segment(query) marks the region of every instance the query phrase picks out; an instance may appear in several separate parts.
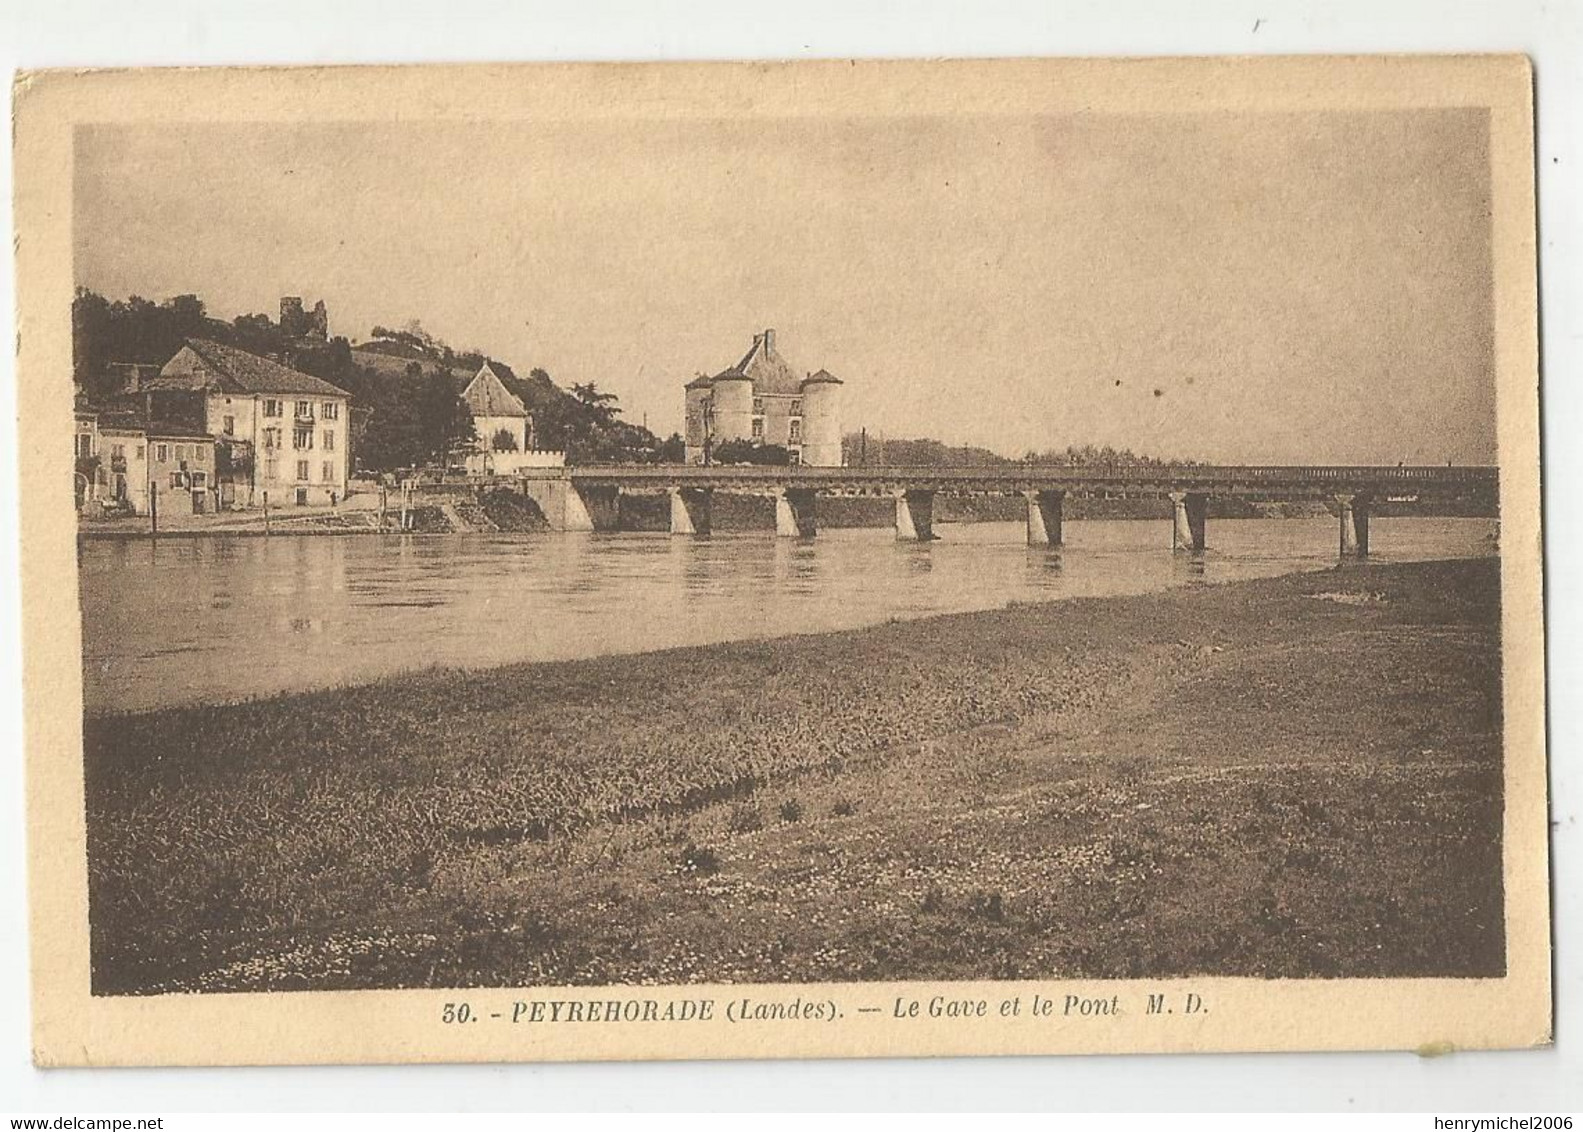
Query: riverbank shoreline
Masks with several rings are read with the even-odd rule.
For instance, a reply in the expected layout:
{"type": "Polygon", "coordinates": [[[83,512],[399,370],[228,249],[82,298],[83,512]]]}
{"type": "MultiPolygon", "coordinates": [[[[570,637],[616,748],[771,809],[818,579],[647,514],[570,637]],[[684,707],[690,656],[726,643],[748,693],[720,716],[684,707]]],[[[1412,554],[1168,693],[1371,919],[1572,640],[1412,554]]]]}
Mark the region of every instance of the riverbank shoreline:
{"type": "Polygon", "coordinates": [[[820,634],[469,671],[425,671],[359,686],[228,705],[87,718],[86,758],[95,993],[568,983],[1216,975],[1268,976],[1498,975],[1503,967],[1500,873],[1499,562],[1475,560],[1339,569],[1130,597],[1067,599],[820,634]]]}

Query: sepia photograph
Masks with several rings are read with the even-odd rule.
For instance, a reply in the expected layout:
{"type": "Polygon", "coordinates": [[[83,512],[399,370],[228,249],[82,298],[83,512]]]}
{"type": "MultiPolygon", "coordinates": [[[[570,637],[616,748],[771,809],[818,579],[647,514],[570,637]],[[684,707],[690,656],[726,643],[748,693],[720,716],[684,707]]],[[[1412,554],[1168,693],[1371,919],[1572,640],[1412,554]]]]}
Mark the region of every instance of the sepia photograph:
{"type": "Polygon", "coordinates": [[[1003,63],[44,74],[19,84],[19,234],[52,257],[23,281],[23,434],[47,456],[24,495],[26,611],[32,735],[33,867],[73,873],[33,928],[80,926],[58,968],[80,991],[68,1030],[100,1010],[358,1008],[359,992],[425,992],[424,1025],[541,1033],[519,1056],[666,1056],[663,1032],[696,1022],[712,1053],[850,1052],[826,1028],[926,1051],[1421,1045],[1425,1001],[1460,1044],[1539,1044],[1549,1030],[1532,169],[1526,60],[1469,57],[1228,64],[1003,63]],[[1263,993],[1388,995],[1404,984],[1416,998],[1321,1035],[1236,1036],[1263,993]],[[67,190],[31,208],[27,173],[67,190]],[[607,1025],[558,1048],[559,1023],[607,1025]],[[1015,1038],[977,1019],[1027,1017],[1015,1038]]]}

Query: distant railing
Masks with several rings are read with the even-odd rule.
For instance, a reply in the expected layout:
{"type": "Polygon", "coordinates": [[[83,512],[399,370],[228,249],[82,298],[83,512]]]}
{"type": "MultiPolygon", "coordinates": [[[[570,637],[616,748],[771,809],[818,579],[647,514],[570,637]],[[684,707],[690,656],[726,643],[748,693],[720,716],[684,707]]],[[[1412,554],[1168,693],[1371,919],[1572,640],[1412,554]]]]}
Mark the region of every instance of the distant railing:
{"type": "MultiPolygon", "coordinates": [[[[788,480],[845,482],[925,480],[970,483],[1056,481],[1135,483],[1167,481],[1186,484],[1269,482],[1326,482],[1459,483],[1491,485],[1498,481],[1498,469],[1487,466],[1238,466],[1180,465],[1078,466],[1029,464],[962,467],[903,465],[847,467],[647,464],[643,465],[573,466],[563,469],[542,469],[544,475],[603,480],[706,480],[774,483],[788,480]]],[[[529,476],[541,470],[524,469],[529,476]]]]}

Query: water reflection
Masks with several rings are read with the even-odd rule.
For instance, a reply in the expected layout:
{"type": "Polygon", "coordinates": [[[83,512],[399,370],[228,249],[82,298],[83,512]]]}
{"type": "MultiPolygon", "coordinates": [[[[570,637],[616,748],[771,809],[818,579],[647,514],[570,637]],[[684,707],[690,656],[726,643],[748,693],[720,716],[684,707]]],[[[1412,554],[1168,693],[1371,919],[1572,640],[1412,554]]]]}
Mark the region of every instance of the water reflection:
{"type": "Polygon", "coordinates": [[[1029,547],[1025,560],[1029,574],[1060,574],[1063,568],[1062,551],[1057,547],[1029,547]]]}
{"type": "Polygon", "coordinates": [[[1179,550],[1172,553],[1172,569],[1176,578],[1190,583],[1202,581],[1207,578],[1207,551],[1191,550],[1179,550]]]}
{"type": "MultiPolygon", "coordinates": [[[[1336,560],[1333,519],[1219,522],[1210,526],[1210,549],[1201,555],[1172,553],[1168,522],[1070,521],[1063,548],[1028,548],[1022,523],[943,525],[934,543],[900,543],[886,530],[828,530],[809,540],[722,531],[706,538],[633,533],[609,534],[171,539],[85,542],[80,555],[85,692],[90,710],[135,709],[174,703],[232,700],[271,692],[360,681],[421,665],[483,666],[522,660],[546,660],[835,629],[944,612],[1001,607],[1012,601],[1133,593],[1332,566],[1336,560]]],[[[1375,519],[1372,545],[1384,561],[1491,554],[1493,522],[1481,520],[1375,519]]]]}

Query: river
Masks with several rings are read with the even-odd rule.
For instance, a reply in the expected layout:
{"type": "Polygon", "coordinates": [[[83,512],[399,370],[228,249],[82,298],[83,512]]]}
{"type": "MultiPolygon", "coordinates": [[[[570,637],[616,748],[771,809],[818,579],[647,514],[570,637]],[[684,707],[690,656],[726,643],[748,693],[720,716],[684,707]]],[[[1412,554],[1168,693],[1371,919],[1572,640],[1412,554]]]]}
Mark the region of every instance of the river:
{"type": "MultiPolygon", "coordinates": [[[[1199,557],[1171,553],[1168,521],[1068,521],[1061,549],[1029,549],[1021,523],[940,524],[935,543],[898,543],[887,529],[829,529],[811,540],[777,539],[767,533],[726,534],[704,539],[642,533],[526,535],[212,537],[85,541],[80,551],[84,695],[89,712],[141,710],[170,705],[231,701],[286,691],[364,682],[409,669],[434,665],[478,667],[856,627],[894,619],[1002,607],[1009,602],[1136,593],[1324,568],[1336,561],[1335,519],[1212,520],[1209,550],[1199,557]]],[[[1370,548],[1379,562],[1493,555],[1494,519],[1374,518],[1370,548]]]]}

